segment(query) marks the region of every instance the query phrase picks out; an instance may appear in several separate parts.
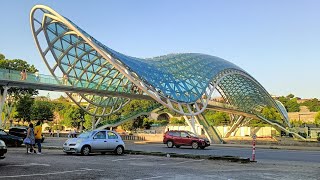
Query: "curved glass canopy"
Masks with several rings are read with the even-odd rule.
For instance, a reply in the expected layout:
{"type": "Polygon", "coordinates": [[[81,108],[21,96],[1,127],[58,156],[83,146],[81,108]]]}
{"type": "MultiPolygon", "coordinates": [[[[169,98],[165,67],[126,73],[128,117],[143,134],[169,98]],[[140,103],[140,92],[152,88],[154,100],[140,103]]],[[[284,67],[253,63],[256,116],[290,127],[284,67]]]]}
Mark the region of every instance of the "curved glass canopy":
{"type": "MultiPolygon", "coordinates": [[[[152,58],[144,59],[128,56],[118,52],[104,45],[72,22],[72,21],[60,15],[50,8],[42,5],[36,5],[31,12],[31,25],[33,34],[40,53],[44,60],[52,75],[61,76],[66,75],[72,79],[72,83],[78,85],[82,83],[88,88],[122,92],[133,94],[143,94],[148,95],[163,105],[183,115],[196,115],[204,111],[208,105],[209,99],[215,90],[219,92],[227,103],[244,112],[255,114],[261,114],[263,107],[273,107],[281,114],[286,123],[289,123],[286,113],[283,109],[280,104],[276,103],[262,86],[252,77],[242,69],[232,63],[218,57],[202,54],[194,53],[172,54],[152,58]]],[[[107,115],[120,109],[130,100],[122,97],[101,97],[92,95],[82,94],[82,99],[88,102],[91,106],[96,108],[96,115],[99,111],[101,116],[107,115]]]]}

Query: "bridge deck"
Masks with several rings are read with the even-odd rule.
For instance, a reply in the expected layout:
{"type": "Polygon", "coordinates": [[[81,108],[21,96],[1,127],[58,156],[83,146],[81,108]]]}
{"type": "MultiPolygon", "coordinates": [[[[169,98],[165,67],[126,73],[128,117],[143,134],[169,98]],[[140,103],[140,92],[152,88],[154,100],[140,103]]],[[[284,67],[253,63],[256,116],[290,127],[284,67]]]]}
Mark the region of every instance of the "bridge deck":
{"type": "Polygon", "coordinates": [[[63,92],[77,93],[92,94],[103,96],[120,97],[135,99],[153,100],[152,98],[146,95],[128,93],[118,87],[117,86],[118,91],[111,91],[93,88],[89,88],[89,84],[80,83],[76,85],[71,85],[72,80],[69,80],[65,83],[63,83],[62,78],[56,78],[53,76],[40,74],[37,81],[35,74],[29,74],[26,80],[21,80],[20,72],[12,70],[4,69],[0,69],[0,85],[5,86],[13,87],[30,88],[43,90],[63,92]]]}

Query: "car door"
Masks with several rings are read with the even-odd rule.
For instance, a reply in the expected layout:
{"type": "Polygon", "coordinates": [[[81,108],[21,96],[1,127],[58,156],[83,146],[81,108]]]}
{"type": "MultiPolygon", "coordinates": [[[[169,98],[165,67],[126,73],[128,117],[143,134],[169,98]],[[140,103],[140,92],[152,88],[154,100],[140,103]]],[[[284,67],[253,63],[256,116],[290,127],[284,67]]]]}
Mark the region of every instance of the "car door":
{"type": "Polygon", "coordinates": [[[106,131],[98,131],[93,137],[91,145],[92,150],[95,151],[101,151],[107,149],[107,144],[106,131]]]}
{"type": "Polygon", "coordinates": [[[107,131],[107,142],[108,140],[107,146],[108,150],[114,150],[120,143],[120,141],[118,135],[111,131],[107,131]]]}
{"type": "Polygon", "coordinates": [[[172,139],[175,145],[181,145],[182,144],[181,135],[179,131],[173,131],[172,134],[172,139]]]}
{"type": "Polygon", "coordinates": [[[190,135],[186,132],[181,132],[181,144],[186,145],[191,145],[191,140],[190,135]]]}

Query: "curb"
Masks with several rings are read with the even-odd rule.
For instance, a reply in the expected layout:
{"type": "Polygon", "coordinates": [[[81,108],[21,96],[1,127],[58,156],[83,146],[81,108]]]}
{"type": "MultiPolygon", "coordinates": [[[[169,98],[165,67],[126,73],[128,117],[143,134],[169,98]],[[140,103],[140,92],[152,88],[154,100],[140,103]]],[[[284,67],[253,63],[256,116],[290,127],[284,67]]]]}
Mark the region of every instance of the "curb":
{"type": "MultiPolygon", "coordinates": [[[[125,150],[125,154],[142,155],[159,156],[177,158],[199,159],[214,160],[219,160],[232,162],[249,163],[253,161],[250,161],[250,158],[243,158],[235,156],[220,156],[206,155],[202,155],[184,154],[171,153],[157,152],[138,151],[132,150],[125,150]]],[[[62,150],[62,147],[52,146],[42,146],[43,149],[49,149],[62,150]]]]}
{"type": "Polygon", "coordinates": [[[143,155],[162,156],[167,156],[175,158],[180,158],[199,159],[216,160],[220,160],[232,162],[249,163],[251,162],[249,158],[243,158],[235,156],[220,156],[206,155],[202,155],[184,154],[171,153],[157,152],[150,152],[142,151],[126,150],[125,152],[126,154],[143,155]]]}

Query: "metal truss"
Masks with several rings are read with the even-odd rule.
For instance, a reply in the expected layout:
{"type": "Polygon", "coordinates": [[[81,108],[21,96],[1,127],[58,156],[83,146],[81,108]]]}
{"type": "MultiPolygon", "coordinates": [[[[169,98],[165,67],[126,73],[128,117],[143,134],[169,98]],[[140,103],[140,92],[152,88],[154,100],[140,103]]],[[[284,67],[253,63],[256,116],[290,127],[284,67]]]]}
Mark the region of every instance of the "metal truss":
{"type": "MultiPolygon", "coordinates": [[[[106,46],[91,36],[86,32],[76,25],[70,20],[62,16],[47,6],[37,5],[31,10],[30,19],[31,27],[35,41],[40,53],[52,75],[56,77],[66,75],[68,76],[67,83],[73,86],[134,94],[145,94],[151,97],[158,102],[172,110],[185,116],[195,116],[203,112],[207,107],[210,98],[215,91],[219,92],[225,100],[226,103],[244,112],[261,116],[261,112],[264,107],[273,107],[281,114],[285,123],[289,126],[289,121],[286,113],[279,104],[275,102],[265,89],[256,80],[243,70],[237,66],[227,61],[217,57],[208,55],[195,53],[173,54],[146,59],[137,58],[124,55],[106,46]]],[[[81,100],[89,104],[85,110],[95,116],[105,116],[115,112],[122,108],[131,99],[120,97],[100,97],[96,95],[81,94],[81,100]]],[[[79,106],[80,102],[73,99],[79,106]]],[[[72,98],[71,94],[67,95],[72,98]]]]}

